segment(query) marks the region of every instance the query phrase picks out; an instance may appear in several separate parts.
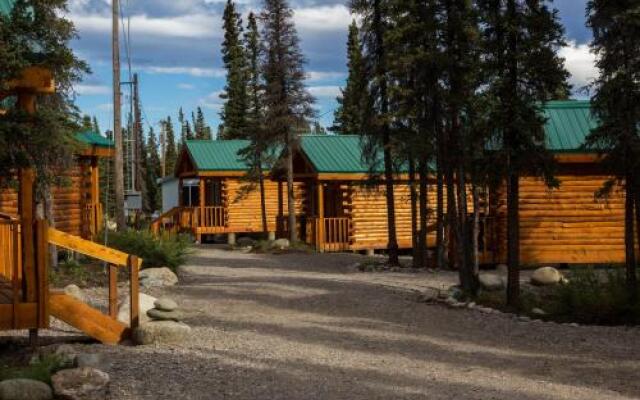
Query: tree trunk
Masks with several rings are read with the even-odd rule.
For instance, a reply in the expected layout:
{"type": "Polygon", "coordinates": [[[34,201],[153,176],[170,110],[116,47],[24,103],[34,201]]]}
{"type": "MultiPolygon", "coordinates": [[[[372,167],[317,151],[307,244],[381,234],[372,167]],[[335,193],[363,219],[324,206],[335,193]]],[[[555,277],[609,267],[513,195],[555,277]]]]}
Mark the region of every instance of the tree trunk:
{"type": "Polygon", "coordinates": [[[627,284],[628,294],[632,300],[637,300],[637,277],[635,253],[635,236],[634,225],[635,191],[631,174],[627,174],[626,179],[625,213],[625,260],[627,284]]]}
{"type": "Polygon", "coordinates": [[[453,169],[450,164],[450,160],[446,160],[446,174],[445,178],[447,194],[447,209],[448,235],[449,245],[447,250],[448,252],[448,264],[450,269],[454,270],[459,267],[459,263],[457,259],[456,249],[459,244],[457,241],[457,234],[458,230],[457,223],[458,222],[455,189],[454,187],[455,181],[453,169]]]}
{"type": "Polygon", "coordinates": [[[457,180],[457,189],[458,215],[459,219],[458,224],[458,257],[460,261],[459,267],[459,273],[463,290],[471,295],[475,296],[477,289],[477,275],[474,276],[471,259],[471,244],[469,231],[468,208],[465,173],[462,161],[458,167],[457,180]]]}
{"type": "Polygon", "coordinates": [[[418,267],[427,268],[429,263],[427,253],[428,217],[428,164],[423,158],[419,164],[419,203],[420,225],[418,241],[422,264],[418,267]]]}
{"type": "Polygon", "coordinates": [[[298,241],[296,221],[295,206],[294,184],[293,175],[293,140],[291,137],[291,133],[287,133],[287,148],[287,192],[288,206],[289,238],[292,245],[298,241]]]}
{"type": "Polygon", "coordinates": [[[412,263],[414,268],[420,268],[423,264],[421,246],[422,245],[419,241],[418,236],[418,214],[416,182],[415,160],[410,152],[409,155],[409,186],[410,190],[411,222],[412,253],[413,257],[412,263]]]}
{"type": "Polygon", "coordinates": [[[514,308],[519,307],[520,285],[519,279],[520,273],[520,264],[519,227],[520,223],[519,216],[519,175],[509,163],[508,168],[507,195],[507,259],[508,271],[507,294],[507,306],[514,308]]]}
{"type": "Polygon", "coordinates": [[[472,253],[473,251],[472,259],[473,257],[472,271],[473,275],[477,277],[479,273],[479,243],[480,221],[479,211],[480,203],[478,186],[474,183],[472,185],[473,206],[473,210],[472,239],[472,253]]]}
{"type": "Polygon", "coordinates": [[[445,262],[444,258],[445,254],[444,234],[445,236],[444,219],[444,186],[443,157],[443,149],[440,149],[445,145],[442,142],[442,135],[439,131],[437,144],[438,148],[437,153],[437,178],[436,221],[436,267],[443,270],[445,262]]]}
{"type": "Polygon", "coordinates": [[[261,210],[262,224],[263,231],[266,235],[268,232],[268,220],[266,208],[266,200],[264,180],[263,171],[261,163],[261,156],[258,156],[258,166],[260,199],[261,206],[261,210]]]}

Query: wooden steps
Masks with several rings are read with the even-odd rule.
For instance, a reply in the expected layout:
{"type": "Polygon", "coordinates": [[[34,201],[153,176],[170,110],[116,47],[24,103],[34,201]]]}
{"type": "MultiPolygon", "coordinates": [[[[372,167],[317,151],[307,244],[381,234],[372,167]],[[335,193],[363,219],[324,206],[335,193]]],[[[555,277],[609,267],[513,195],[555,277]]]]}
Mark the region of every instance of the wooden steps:
{"type": "Polygon", "coordinates": [[[118,344],[129,336],[129,330],[126,325],[104,314],[69,295],[52,292],[49,301],[51,315],[80,330],[89,336],[92,337],[105,344],[118,344]]]}

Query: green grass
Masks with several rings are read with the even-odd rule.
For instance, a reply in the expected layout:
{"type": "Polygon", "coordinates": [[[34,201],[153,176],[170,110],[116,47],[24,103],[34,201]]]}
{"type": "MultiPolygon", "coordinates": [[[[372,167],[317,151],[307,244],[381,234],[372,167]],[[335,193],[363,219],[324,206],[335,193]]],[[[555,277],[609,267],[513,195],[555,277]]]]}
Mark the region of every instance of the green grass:
{"type": "Polygon", "coordinates": [[[71,366],[64,362],[60,356],[54,355],[49,355],[37,359],[28,365],[19,367],[13,366],[8,366],[0,365],[0,381],[11,379],[28,379],[40,381],[51,385],[51,376],[60,370],[71,367],[71,366]]]}

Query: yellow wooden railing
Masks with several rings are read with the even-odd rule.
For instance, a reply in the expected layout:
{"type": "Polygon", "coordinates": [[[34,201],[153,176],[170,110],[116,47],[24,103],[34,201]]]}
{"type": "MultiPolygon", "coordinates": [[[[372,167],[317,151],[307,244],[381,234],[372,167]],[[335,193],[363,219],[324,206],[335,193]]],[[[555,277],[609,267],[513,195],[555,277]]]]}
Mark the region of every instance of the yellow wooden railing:
{"type": "Polygon", "coordinates": [[[159,235],[160,231],[178,232],[182,230],[196,230],[196,228],[223,228],[227,226],[227,211],[226,207],[220,206],[207,206],[205,207],[176,207],[164,213],[154,220],[151,225],[151,231],[159,235]]]}
{"type": "Polygon", "coordinates": [[[350,242],[351,232],[351,219],[348,217],[331,217],[327,218],[317,218],[316,227],[317,233],[316,237],[320,239],[319,247],[325,251],[343,251],[348,250],[350,242]]]}
{"type": "Polygon", "coordinates": [[[0,215],[0,303],[18,304],[21,300],[22,283],[21,252],[20,225],[19,220],[6,215],[0,215]]]}
{"type": "Polygon", "coordinates": [[[207,207],[196,208],[196,211],[199,215],[199,219],[196,226],[203,227],[222,227],[226,226],[226,208],[219,206],[205,206],[207,207]]]}

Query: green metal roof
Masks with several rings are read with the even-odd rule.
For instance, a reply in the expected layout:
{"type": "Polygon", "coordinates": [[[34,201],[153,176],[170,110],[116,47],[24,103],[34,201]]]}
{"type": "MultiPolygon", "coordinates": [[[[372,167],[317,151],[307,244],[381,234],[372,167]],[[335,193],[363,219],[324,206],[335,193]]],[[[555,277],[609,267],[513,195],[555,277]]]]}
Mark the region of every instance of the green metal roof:
{"type": "MultiPolygon", "coordinates": [[[[368,165],[363,158],[363,155],[360,136],[354,135],[305,135],[300,137],[300,147],[317,172],[320,173],[364,173],[371,172],[368,165]]],[[[383,172],[381,158],[373,172],[383,172]]]]}
{"type": "Polygon", "coordinates": [[[6,15],[8,16],[11,12],[13,8],[16,1],[17,0],[0,0],[0,14],[6,15]]]}
{"type": "Polygon", "coordinates": [[[585,149],[585,142],[587,137],[593,129],[597,127],[597,122],[591,114],[590,105],[590,101],[553,101],[546,104],[543,110],[543,114],[547,120],[545,126],[546,140],[548,149],[554,152],[587,152],[591,150],[585,149]]]}
{"type": "Polygon", "coordinates": [[[186,142],[186,147],[195,167],[199,171],[246,171],[248,167],[238,154],[240,150],[248,146],[250,142],[246,140],[191,140],[186,142]]]}
{"type": "Polygon", "coordinates": [[[75,139],[84,144],[93,146],[102,147],[113,147],[114,145],[113,141],[110,140],[100,134],[96,132],[90,131],[86,131],[75,134],[75,139]]]}

